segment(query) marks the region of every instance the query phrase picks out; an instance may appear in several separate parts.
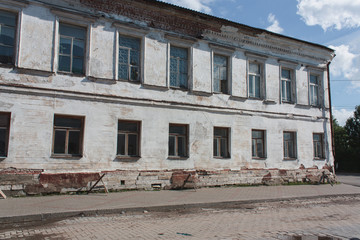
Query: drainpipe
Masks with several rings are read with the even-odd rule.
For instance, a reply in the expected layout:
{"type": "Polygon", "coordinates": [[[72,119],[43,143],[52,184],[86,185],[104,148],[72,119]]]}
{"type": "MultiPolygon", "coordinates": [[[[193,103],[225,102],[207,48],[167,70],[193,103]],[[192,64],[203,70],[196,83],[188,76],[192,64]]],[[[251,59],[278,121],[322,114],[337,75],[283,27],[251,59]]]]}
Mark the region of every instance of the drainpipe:
{"type": "Polygon", "coordinates": [[[335,150],[334,137],[333,122],[332,109],[331,96],[330,79],[330,66],[331,62],[328,62],[327,65],[327,72],[328,88],[329,104],[330,118],[331,136],[331,140],[332,152],[334,160],[334,165],[333,163],[332,169],[335,176],[335,154],[336,156],[335,150]]]}

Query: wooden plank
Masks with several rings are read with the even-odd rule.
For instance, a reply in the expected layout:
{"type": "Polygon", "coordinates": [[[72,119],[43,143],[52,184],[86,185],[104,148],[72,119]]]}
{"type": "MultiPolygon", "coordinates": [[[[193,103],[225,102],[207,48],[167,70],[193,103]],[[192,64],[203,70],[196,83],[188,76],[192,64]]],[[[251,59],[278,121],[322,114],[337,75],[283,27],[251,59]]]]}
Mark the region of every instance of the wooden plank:
{"type": "Polygon", "coordinates": [[[0,190],[0,194],[5,200],[7,198],[5,194],[4,194],[2,190],[0,190]]]}

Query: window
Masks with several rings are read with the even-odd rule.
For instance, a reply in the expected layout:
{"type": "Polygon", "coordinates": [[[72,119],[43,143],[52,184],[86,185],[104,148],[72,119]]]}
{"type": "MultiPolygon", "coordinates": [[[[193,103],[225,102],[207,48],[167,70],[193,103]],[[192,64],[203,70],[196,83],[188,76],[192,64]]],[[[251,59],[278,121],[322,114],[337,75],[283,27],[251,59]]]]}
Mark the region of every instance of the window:
{"type": "Polygon", "coordinates": [[[9,64],[14,64],[15,40],[16,24],[16,20],[17,14],[1,11],[0,12],[0,63],[9,64]]]}
{"type": "Polygon", "coordinates": [[[249,63],[249,97],[254,98],[261,98],[261,65],[257,63],[249,63]]]}
{"type": "Polygon", "coordinates": [[[230,157],[229,146],[229,128],[214,127],[214,134],[213,153],[214,157],[224,158],[228,158],[230,157]]]}
{"type": "Polygon", "coordinates": [[[283,141],[284,155],[284,159],[296,159],[296,132],[284,132],[283,135],[283,141]]]}
{"type": "Polygon", "coordinates": [[[185,48],[183,48],[172,46],[170,48],[170,86],[173,87],[188,89],[188,50],[185,48]]]}
{"type": "Polygon", "coordinates": [[[255,158],[265,158],[265,131],[263,130],[252,130],[252,157],[255,158]]]}
{"type": "Polygon", "coordinates": [[[84,117],[55,115],[54,120],[54,124],[53,153],[54,155],[77,156],[81,156],[82,154],[83,135],[84,117]]]}
{"type": "Polygon", "coordinates": [[[316,106],[319,105],[319,77],[316,75],[310,74],[310,105],[316,106]]]}
{"type": "Polygon", "coordinates": [[[213,75],[214,73],[214,92],[220,92],[226,94],[228,93],[228,58],[225,56],[218,55],[214,54],[213,75]]]}
{"type": "Polygon", "coordinates": [[[293,102],[292,95],[292,72],[291,70],[282,68],[281,71],[281,98],[283,102],[293,102]]]}
{"type": "Polygon", "coordinates": [[[123,157],[139,157],[140,155],[140,127],[141,123],[138,121],[133,121],[119,120],[118,125],[118,134],[117,151],[117,155],[123,157]]]}
{"type": "Polygon", "coordinates": [[[62,72],[72,73],[79,74],[84,74],[84,64],[85,48],[86,28],[60,23],[59,26],[60,41],[59,50],[59,57],[58,70],[62,72]]]}
{"type": "Polygon", "coordinates": [[[3,157],[7,157],[8,146],[9,136],[10,115],[10,113],[1,113],[0,111],[0,158],[3,157]]]}
{"type": "Polygon", "coordinates": [[[324,157],[324,145],[323,141],[324,135],[321,133],[314,133],[313,136],[313,144],[314,158],[317,159],[323,159],[324,157]]]}
{"type": "Polygon", "coordinates": [[[119,79],[131,81],[136,82],[140,82],[140,47],[141,39],[137,38],[120,35],[119,38],[119,70],[118,75],[119,79]]]}
{"type": "Polygon", "coordinates": [[[188,155],[188,125],[169,124],[169,156],[172,157],[187,157],[188,155]]]}

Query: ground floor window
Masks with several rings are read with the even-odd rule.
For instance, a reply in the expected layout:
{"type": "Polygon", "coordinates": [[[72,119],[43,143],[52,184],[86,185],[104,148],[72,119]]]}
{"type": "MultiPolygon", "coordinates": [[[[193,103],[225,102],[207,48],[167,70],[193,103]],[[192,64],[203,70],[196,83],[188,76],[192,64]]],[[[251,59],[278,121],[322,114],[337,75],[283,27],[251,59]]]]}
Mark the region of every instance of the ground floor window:
{"type": "Polygon", "coordinates": [[[121,157],[139,157],[140,155],[140,130],[141,122],[137,121],[119,120],[118,123],[118,134],[117,151],[117,155],[121,157]]]}
{"type": "Polygon", "coordinates": [[[284,155],[284,159],[296,159],[296,132],[284,132],[283,135],[283,141],[284,155]]]}
{"type": "Polygon", "coordinates": [[[313,144],[314,158],[317,159],[323,159],[324,157],[324,134],[322,133],[313,133],[313,144]]]}
{"type": "Polygon", "coordinates": [[[0,158],[3,157],[7,157],[8,149],[9,136],[10,118],[10,113],[6,113],[0,112],[0,158]]]}
{"type": "Polygon", "coordinates": [[[229,128],[218,127],[214,127],[214,131],[213,148],[213,156],[216,157],[224,158],[228,158],[230,157],[229,144],[229,128]]]}
{"type": "Polygon", "coordinates": [[[252,157],[255,158],[265,158],[265,131],[263,130],[252,130],[252,157]]]}
{"type": "Polygon", "coordinates": [[[189,143],[188,136],[188,131],[189,125],[171,124],[169,126],[169,157],[188,157],[188,141],[189,143]]]}
{"type": "Polygon", "coordinates": [[[76,156],[81,156],[82,154],[83,137],[84,121],[84,117],[76,116],[56,115],[54,116],[53,151],[53,155],[76,156]]]}

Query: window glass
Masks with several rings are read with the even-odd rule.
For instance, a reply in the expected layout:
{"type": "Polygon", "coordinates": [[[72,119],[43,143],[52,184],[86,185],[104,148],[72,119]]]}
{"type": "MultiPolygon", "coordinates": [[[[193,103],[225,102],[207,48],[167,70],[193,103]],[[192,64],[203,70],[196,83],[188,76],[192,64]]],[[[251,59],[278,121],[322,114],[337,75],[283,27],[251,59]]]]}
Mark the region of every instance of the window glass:
{"type": "Polygon", "coordinates": [[[261,98],[261,74],[260,76],[261,69],[261,65],[256,63],[249,63],[249,72],[248,76],[249,80],[248,82],[249,90],[248,88],[249,93],[249,97],[256,98],[261,98]]]}
{"type": "Polygon", "coordinates": [[[137,157],[139,156],[140,134],[140,122],[136,121],[133,121],[119,120],[118,125],[118,135],[117,150],[117,154],[118,156],[127,157],[137,157]]]}
{"type": "Polygon", "coordinates": [[[170,48],[170,86],[175,87],[183,88],[187,88],[188,86],[188,82],[187,84],[188,78],[188,50],[189,49],[172,46],[170,48]]]}
{"type": "Polygon", "coordinates": [[[120,35],[119,40],[119,66],[118,75],[119,79],[131,81],[140,81],[140,47],[141,39],[120,35]]]}
{"type": "Polygon", "coordinates": [[[229,133],[230,129],[228,128],[214,127],[214,134],[213,149],[213,153],[214,157],[217,157],[226,158],[230,157],[229,144],[229,133]]]}
{"type": "Polygon", "coordinates": [[[169,153],[168,153],[170,157],[187,157],[188,155],[187,151],[188,145],[187,147],[188,141],[188,125],[169,124],[169,141],[168,145],[169,149],[169,153]]]}
{"type": "Polygon", "coordinates": [[[58,70],[60,71],[73,73],[80,74],[84,74],[84,62],[85,48],[86,28],[60,23],[59,26],[60,41],[59,44],[59,63],[58,70]]]}
{"type": "Polygon", "coordinates": [[[3,11],[0,11],[0,62],[2,63],[9,64],[13,64],[14,56],[15,39],[16,25],[16,19],[17,15],[16,14],[3,11]]]}
{"type": "Polygon", "coordinates": [[[55,130],[54,147],[54,153],[57,154],[65,154],[66,152],[65,146],[66,144],[66,130],[55,130]]]}
{"type": "Polygon", "coordinates": [[[214,54],[213,74],[214,81],[213,84],[213,91],[215,92],[228,93],[228,62],[228,58],[225,56],[218,55],[214,54]]]}
{"type": "Polygon", "coordinates": [[[264,158],[265,156],[265,140],[264,135],[265,137],[265,131],[261,130],[252,130],[252,156],[255,158],[264,158]]]}

